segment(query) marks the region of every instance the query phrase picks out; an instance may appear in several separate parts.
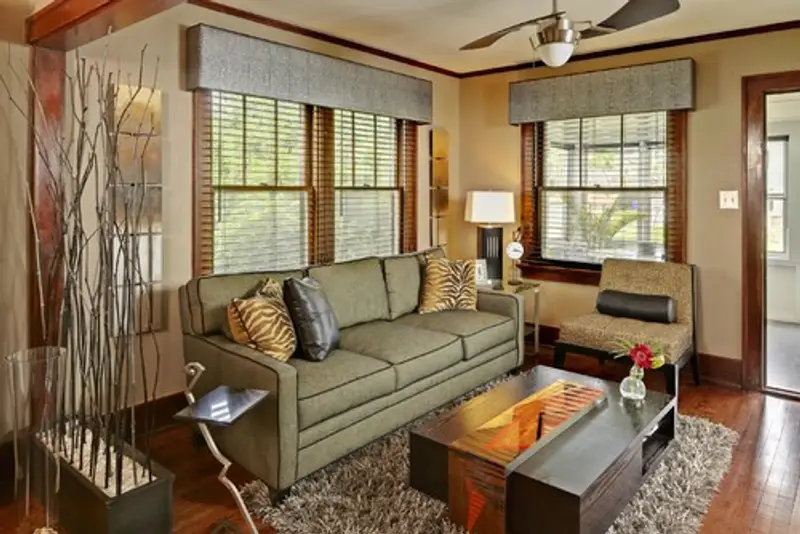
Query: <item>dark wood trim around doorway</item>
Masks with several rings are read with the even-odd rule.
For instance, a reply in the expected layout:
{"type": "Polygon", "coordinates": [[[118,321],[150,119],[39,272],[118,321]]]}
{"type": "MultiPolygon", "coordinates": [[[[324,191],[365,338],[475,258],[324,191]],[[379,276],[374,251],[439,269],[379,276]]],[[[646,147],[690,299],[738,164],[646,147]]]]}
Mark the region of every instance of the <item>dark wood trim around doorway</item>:
{"type": "Polygon", "coordinates": [[[765,319],[766,225],[765,217],[766,205],[765,170],[766,130],[766,97],[770,94],[800,91],[800,71],[785,72],[745,77],[742,83],[743,106],[742,119],[742,155],[743,159],[742,196],[742,290],[742,380],[745,388],[760,391],[764,389],[764,345],[765,319]]]}

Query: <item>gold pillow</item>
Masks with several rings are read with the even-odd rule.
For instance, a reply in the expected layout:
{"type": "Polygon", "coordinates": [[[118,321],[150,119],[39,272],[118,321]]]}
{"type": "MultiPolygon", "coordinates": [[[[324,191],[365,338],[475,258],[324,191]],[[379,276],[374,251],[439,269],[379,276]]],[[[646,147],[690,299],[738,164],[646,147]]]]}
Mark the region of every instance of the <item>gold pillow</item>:
{"type": "Polygon", "coordinates": [[[227,316],[232,340],[260,351],[280,361],[287,361],[296,352],[297,340],[291,317],[283,299],[282,285],[277,280],[267,279],[252,298],[234,298],[227,307],[227,316]]]}
{"type": "Polygon", "coordinates": [[[426,265],[421,302],[419,308],[420,314],[451,310],[477,310],[477,291],[474,260],[450,260],[443,258],[429,258],[426,265]]]}

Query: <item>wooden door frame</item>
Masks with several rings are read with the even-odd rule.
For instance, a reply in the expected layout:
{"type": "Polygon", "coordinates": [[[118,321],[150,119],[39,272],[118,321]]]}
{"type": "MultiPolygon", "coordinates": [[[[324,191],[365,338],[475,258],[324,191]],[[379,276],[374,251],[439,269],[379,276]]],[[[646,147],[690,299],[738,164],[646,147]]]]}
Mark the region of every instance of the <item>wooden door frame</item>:
{"type": "Polygon", "coordinates": [[[759,391],[764,390],[764,342],[766,315],[765,311],[766,267],[766,189],[765,185],[766,115],[766,97],[770,94],[800,91],[800,71],[785,72],[744,77],[742,81],[743,112],[742,119],[743,180],[742,251],[742,379],[744,388],[759,391]]]}

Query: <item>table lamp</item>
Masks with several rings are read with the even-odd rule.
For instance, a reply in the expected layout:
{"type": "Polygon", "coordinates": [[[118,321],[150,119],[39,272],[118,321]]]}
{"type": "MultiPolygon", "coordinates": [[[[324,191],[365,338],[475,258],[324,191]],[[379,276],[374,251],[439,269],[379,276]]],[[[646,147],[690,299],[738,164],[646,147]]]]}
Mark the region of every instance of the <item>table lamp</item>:
{"type": "Polygon", "coordinates": [[[465,221],[478,224],[477,258],[486,260],[487,268],[487,278],[494,283],[501,283],[503,276],[503,227],[498,225],[516,223],[513,192],[495,191],[472,191],[467,193],[465,221]]]}

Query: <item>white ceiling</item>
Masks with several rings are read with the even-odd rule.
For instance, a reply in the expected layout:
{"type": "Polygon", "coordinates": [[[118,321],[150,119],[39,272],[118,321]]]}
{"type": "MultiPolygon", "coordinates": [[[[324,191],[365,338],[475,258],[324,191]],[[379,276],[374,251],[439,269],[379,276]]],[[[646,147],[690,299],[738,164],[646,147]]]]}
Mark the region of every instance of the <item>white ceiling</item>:
{"type": "MultiPolygon", "coordinates": [[[[488,49],[466,52],[457,50],[463,45],[482,36],[511,25],[551,12],[552,0],[221,0],[226,4],[283,21],[324,32],[455,71],[462,72],[531,61],[532,55],[526,32],[519,32],[503,39],[488,49]]],[[[589,52],[800,19],[800,0],[683,0],[679,11],[661,19],[612,35],[587,40],[580,44],[579,52],[589,52]]],[[[625,4],[626,0],[560,0],[560,9],[565,10],[573,20],[601,21],[625,4]]]]}

